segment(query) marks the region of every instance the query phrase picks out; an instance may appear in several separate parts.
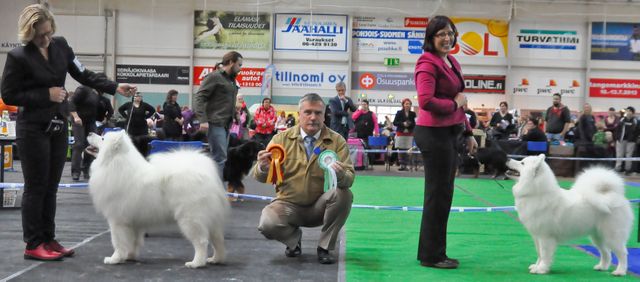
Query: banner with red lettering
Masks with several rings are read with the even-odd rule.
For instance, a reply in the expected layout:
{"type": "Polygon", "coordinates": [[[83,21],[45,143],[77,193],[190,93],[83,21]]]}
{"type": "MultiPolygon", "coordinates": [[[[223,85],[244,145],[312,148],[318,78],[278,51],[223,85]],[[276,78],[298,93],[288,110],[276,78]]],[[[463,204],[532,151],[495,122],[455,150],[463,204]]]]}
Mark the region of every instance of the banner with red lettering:
{"type": "Polygon", "coordinates": [[[615,79],[595,78],[591,78],[589,88],[589,96],[592,97],[615,98],[640,98],[640,80],[630,79],[615,79]]]}
{"type": "MultiPolygon", "coordinates": [[[[258,87],[258,88],[262,86],[262,79],[265,69],[266,68],[243,68],[236,78],[237,83],[241,87],[258,87]]],[[[215,66],[194,66],[194,80],[193,78],[194,85],[200,85],[205,76],[215,70],[215,66]]]]}

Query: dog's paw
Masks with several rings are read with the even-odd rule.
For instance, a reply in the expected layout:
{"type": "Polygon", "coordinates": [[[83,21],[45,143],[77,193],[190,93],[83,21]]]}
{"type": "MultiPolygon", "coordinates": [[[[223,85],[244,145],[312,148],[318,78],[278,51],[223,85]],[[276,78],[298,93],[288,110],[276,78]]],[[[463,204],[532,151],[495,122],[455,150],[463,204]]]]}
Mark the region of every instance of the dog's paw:
{"type": "Polygon", "coordinates": [[[212,264],[223,264],[224,262],[224,258],[220,258],[219,256],[215,256],[215,255],[206,259],[207,263],[212,264]]]}
{"type": "Polygon", "coordinates": [[[543,267],[539,265],[537,265],[530,269],[530,273],[533,274],[545,274],[549,273],[549,268],[543,267]]]}
{"type": "Polygon", "coordinates": [[[616,270],[612,272],[612,275],[617,276],[625,276],[627,274],[626,271],[627,270],[620,270],[616,269],[616,270]]]}
{"type": "Polygon", "coordinates": [[[608,265],[605,265],[601,263],[598,264],[593,267],[594,270],[601,271],[606,271],[610,268],[609,267],[608,265]]]}
{"type": "Polygon", "coordinates": [[[110,265],[123,263],[124,261],[117,258],[109,257],[105,257],[103,262],[105,263],[103,264],[110,264],[110,265]]]}
{"type": "Polygon", "coordinates": [[[533,263],[535,264],[531,264],[528,268],[530,271],[535,268],[537,267],[537,263],[533,263]]]}
{"type": "Polygon", "coordinates": [[[192,262],[186,262],[185,265],[188,269],[189,268],[193,269],[203,267],[207,264],[203,262],[190,261],[192,262]]]}

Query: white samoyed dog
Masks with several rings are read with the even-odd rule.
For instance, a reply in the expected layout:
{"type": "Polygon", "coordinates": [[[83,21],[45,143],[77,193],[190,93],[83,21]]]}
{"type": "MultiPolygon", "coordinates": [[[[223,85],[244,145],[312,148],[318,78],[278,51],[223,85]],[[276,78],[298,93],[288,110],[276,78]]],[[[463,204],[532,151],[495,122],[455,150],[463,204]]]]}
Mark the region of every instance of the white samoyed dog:
{"type": "Polygon", "coordinates": [[[607,271],[611,263],[611,250],[617,256],[619,264],[612,274],[618,276],[626,275],[627,269],[627,250],[626,246],[633,224],[633,216],[630,203],[625,197],[624,180],[610,169],[598,167],[589,168],[577,177],[573,186],[569,191],[559,186],[552,171],[545,161],[545,154],[537,156],[526,157],[521,161],[509,160],[507,164],[510,169],[519,172],[520,177],[512,177],[518,180],[513,187],[516,208],[520,220],[533,238],[538,256],[537,262],[529,266],[530,273],[545,274],[549,272],[557,245],[564,241],[588,235],[601,254],[600,262],[594,266],[595,270],[607,271]]]}
{"type": "Polygon", "coordinates": [[[181,150],[170,152],[153,154],[148,161],[137,151],[131,140],[124,131],[106,133],[104,138],[95,134],[88,135],[88,142],[99,150],[96,158],[91,167],[91,176],[89,182],[89,190],[96,210],[106,218],[110,227],[114,254],[104,259],[104,264],[116,264],[135,259],[143,243],[145,231],[153,227],[159,227],[176,223],[183,234],[193,245],[195,252],[193,260],[184,264],[189,268],[196,268],[205,266],[207,262],[216,264],[223,263],[225,258],[224,235],[224,225],[230,209],[221,179],[218,175],[216,166],[210,157],[194,150],[181,150]],[[213,246],[214,256],[207,258],[207,249],[210,242],[213,246]]]}

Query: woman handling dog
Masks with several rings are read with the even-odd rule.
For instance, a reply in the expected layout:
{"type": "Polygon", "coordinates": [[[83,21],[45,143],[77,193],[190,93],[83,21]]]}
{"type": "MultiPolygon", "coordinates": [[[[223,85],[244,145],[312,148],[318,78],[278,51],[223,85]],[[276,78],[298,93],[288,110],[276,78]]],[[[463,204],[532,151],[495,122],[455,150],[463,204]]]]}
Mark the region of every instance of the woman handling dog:
{"type": "Polygon", "coordinates": [[[460,134],[468,136],[466,140],[469,151],[475,151],[477,144],[471,133],[471,129],[463,108],[468,102],[463,92],[464,84],[460,66],[455,58],[448,54],[456,44],[457,29],[447,16],[436,16],[430,20],[426,29],[423,48],[424,52],[418,60],[415,69],[415,79],[418,96],[419,112],[414,133],[416,144],[422,153],[425,170],[425,185],[424,202],[417,257],[422,266],[447,269],[458,268],[459,261],[448,257],[446,253],[446,239],[447,223],[452,201],[458,148],[457,141],[460,134]]]}
{"type": "Polygon", "coordinates": [[[56,29],[55,21],[51,13],[45,5],[36,4],[25,7],[18,20],[19,38],[23,45],[15,48],[8,53],[2,79],[1,91],[3,100],[8,104],[22,107],[17,118],[17,144],[25,182],[22,203],[23,238],[26,243],[24,259],[49,260],[59,260],[66,256],[72,256],[75,251],[63,247],[55,239],[55,230],[56,194],[66,159],[67,141],[67,93],[64,88],[67,72],[79,82],[92,88],[109,93],[118,92],[126,97],[136,91],[136,87],[126,84],[118,84],[109,80],[103,75],[94,73],[86,69],[77,59],[64,38],[60,37],[52,37],[56,29]]]}

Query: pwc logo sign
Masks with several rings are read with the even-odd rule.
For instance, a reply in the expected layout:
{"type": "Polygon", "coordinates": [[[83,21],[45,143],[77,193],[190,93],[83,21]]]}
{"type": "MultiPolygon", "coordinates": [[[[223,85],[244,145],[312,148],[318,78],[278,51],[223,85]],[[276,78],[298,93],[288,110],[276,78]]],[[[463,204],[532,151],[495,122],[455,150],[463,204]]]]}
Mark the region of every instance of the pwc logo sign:
{"type": "Polygon", "coordinates": [[[457,28],[460,35],[457,39],[457,43],[451,51],[452,55],[474,56],[485,57],[507,57],[507,51],[508,33],[509,27],[507,22],[499,20],[494,20],[467,18],[454,18],[453,20],[457,28]]]}

